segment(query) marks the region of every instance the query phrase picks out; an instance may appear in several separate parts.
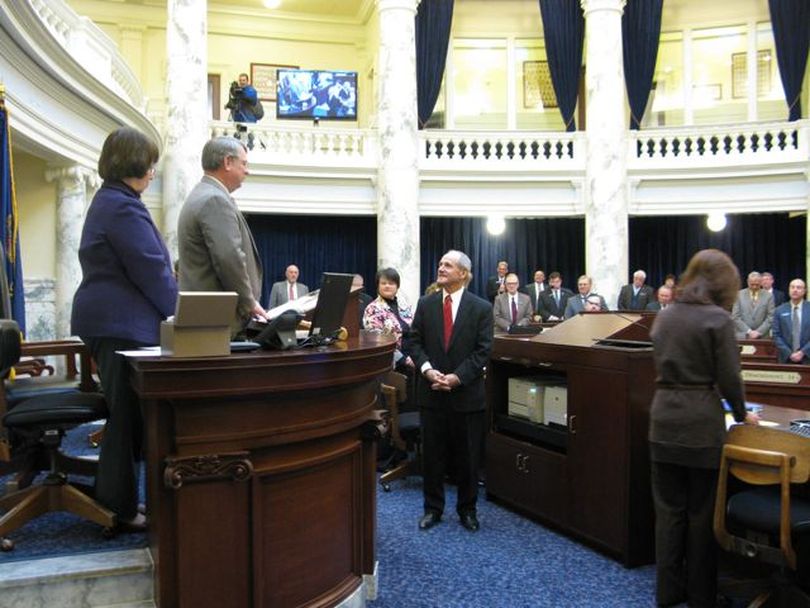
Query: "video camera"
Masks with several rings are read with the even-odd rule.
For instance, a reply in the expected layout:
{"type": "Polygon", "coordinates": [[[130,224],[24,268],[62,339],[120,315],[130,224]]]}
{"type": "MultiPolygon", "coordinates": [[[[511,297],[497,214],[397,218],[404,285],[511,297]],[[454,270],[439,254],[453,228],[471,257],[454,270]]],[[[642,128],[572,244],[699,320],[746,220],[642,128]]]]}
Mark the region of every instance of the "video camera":
{"type": "Polygon", "coordinates": [[[233,110],[237,109],[238,103],[242,98],[244,94],[244,89],[240,87],[238,81],[233,81],[230,86],[229,93],[229,102],[225,105],[225,109],[233,110]]]}

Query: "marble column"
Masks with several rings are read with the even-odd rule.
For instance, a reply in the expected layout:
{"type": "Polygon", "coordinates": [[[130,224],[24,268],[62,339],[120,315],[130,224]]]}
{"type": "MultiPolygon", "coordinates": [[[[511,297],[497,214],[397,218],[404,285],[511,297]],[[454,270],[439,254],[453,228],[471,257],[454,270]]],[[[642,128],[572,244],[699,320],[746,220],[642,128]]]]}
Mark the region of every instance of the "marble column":
{"type": "Polygon", "coordinates": [[[167,48],[166,97],[167,103],[166,134],[161,175],[163,190],[163,232],[173,259],[177,258],[177,221],[179,212],[186,197],[202,176],[200,160],[203,146],[209,137],[207,105],[207,0],[167,0],[167,27],[166,36],[167,48]]]}
{"type": "Polygon", "coordinates": [[[378,267],[396,267],[401,277],[400,291],[412,306],[420,294],[419,276],[420,264],[418,196],[419,189],[415,40],[415,18],[418,0],[377,0],[379,19],[379,54],[377,110],[380,154],[377,187],[378,267]]]}
{"type": "Polygon", "coordinates": [[[81,268],[79,262],[78,253],[84,214],[88,199],[87,194],[88,185],[96,187],[100,184],[96,173],[79,165],[68,167],[47,169],[45,176],[47,181],[55,181],[57,188],[56,213],[55,286],[54,310],[55,314],[55,339],[61,339],[70,335],[70,320],[72,301],[75,292],[81,281],[81,268]]]}
{"type": "Polygon", "coordinates": [[[610,308],[615,308],[620,287],[628,282],[628,198],[626,185],[627,171],[627,111],[625,105],[621,20],[625,0],[581,0],[586,23],[586,82],[587,98],[585,207],[586,233],[586,273],[593,277],[595,290],[604,296],[610,308]]]}

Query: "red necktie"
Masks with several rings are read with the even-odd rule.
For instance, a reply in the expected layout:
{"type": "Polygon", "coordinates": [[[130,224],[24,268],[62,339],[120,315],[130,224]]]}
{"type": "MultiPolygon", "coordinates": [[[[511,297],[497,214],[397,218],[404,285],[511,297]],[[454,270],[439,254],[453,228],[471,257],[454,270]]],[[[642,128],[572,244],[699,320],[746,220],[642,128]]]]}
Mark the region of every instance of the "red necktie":
{"type": "Polygon", "coordinates": [[[445,351],[449,350],[449,345],[452,333],[453,324],[452,311],[452,299],[450,295],[446,295],[444,302],[443,312],[444,324],[444,343],[445,351]]]}
{"type": "Polygon", "coordinates": [[[512,325],[516,325],[517,323],[517,307],[516,302],[514,298],[511,298],[511,309],[512,321],[512,325]]]}
{"type": "Polygon", "coordinates": [[[290,284],[289,287],[289,300],[291,300],[291,301],[295,299],[295,293],[294,284],[290,284]]]}

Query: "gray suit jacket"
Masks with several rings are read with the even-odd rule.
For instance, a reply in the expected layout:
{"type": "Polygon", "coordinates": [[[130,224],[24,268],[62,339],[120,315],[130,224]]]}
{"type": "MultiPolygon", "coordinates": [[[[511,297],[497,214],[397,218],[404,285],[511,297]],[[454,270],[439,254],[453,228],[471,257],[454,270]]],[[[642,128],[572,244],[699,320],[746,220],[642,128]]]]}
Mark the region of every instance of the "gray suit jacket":
{"type": "MultiPolygon", "coordinates": [[[[273,308],[286,303],[289,301],[289,290],[288,283],[285,279],[284,281],[275,282],[272,286],[271,290],[269,308],[273,308]]],[[[300,282],[295,282],[295,288],[296,298],[299,298],[309,293],[308,287],[300,282]]]]}
{"type": "Polygon", "coordinates": [[[655,301],[654,295],[654,291],[649,285],[642,285],[638,293],[636,305],[634,307],[632,302],[633,294],[633,284],[628,284],[621,287],[617,303],[617,307],[619,311],[628,310],[645,310],[649,302],[655,301]]]}
{"type": "MultiPolygon", "coordinates": [[[[581,294],[575,294],[568,299],[564,315],[565,320],[566,319],[572,318],[585,309],[581,294]]],[[[586,301],[590,297],[598,297],[600,302],[600,310],[605,312],[609,310],[605,301],[601,295],[591,292],[585,297],[586,301]]]]}
{"type": "Polygon", "coordinates": [[[735,334],[738,339],[745,339],[749,329],[757,330],[764,338],[769,336],[773,317],[774,305],[772,294],[760,289],[756,304],[752,301],[749,289],[746,288],[740,291],[732,310],[732,317],[735,327],[735,334]]]}
{"type": "MultiPolygon", "coordinates": [[[[495,299],[493,306],[493,311],[494,323],[497,328],[507,332],[513,324],[511,311],[510,298],[508,293],[498,295],[495,299]]],[[[523,293],[517,292],[517,320],[516,325],[526,325],[532,320],[533,310],[531,300],[529,296],[523,293]]]]}
{"type": "Polygon", "coordinates": [[[216,180],[205,175],[189,194],[181,210],[178,221],[179,285],[181,290],[196,291],[235,291],[238,295],[238,305],[234,328],[249,319],[250,312],[259,300],[262,286],[262,270],[258,252],[246,221],[224,186],[216,180]]]}

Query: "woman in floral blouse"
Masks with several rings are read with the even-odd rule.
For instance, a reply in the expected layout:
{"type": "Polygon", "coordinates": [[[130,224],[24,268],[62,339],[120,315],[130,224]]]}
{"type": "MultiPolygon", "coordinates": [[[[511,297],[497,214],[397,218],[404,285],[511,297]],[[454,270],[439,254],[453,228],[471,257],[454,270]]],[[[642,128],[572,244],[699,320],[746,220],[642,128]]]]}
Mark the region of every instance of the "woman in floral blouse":
{"type": "Polygon", "coordinates": [[[396,370],[406,373],[412,372],[414,364],[410,356],[410,325],[413,319],[411,308],[396,295],[400,286],[400,276],[394,268],[385,268],[378,271],[375,278],[377,289],[378,297],[366,306],[363,318],[363,327],[368,330],[376,330],[395,336],[397,340],[397,348],[394,354],[394,366],[396,370]]]}

